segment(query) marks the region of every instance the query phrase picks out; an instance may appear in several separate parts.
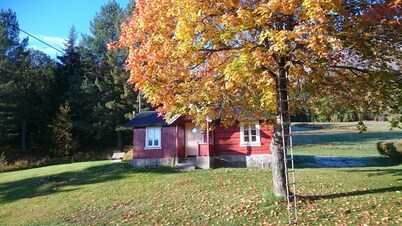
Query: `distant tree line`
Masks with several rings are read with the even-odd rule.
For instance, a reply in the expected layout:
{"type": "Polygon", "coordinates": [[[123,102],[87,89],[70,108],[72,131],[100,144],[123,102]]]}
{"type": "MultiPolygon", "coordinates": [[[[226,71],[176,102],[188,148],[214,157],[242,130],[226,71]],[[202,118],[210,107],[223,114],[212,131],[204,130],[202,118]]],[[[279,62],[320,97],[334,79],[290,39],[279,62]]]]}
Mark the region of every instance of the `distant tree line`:
{"type": "Polygon", "coordinates": [[[122,127],[132,116],[133,111],[138,111],[138,100],[137,95],[133,90],[133,85],[126,82],[129,76],[124,67],[128,51],[124,49],[108,51],[106,46],[109,42],[118,40],[120,33],[120,24],[130,16],[135,3],[131,1],[123,10],[116,1],[110,1],[101,7],[90,23],[90,35],[83,34],[80,40],[74,27],[70,28],[69,36],[65,43],[64,53],[56,59],[52,59],[42,52],[28,48],[28,38],[20,40],[18,23],[16,14],[10,9],[0,11],[0,153],[4,152],[11,157],[22,155],[49,154],[55,156],[67,156],[79,151],[95,151],[108,147],[121,148],[129,143],[131,137],[129,132],[122,127]]]}

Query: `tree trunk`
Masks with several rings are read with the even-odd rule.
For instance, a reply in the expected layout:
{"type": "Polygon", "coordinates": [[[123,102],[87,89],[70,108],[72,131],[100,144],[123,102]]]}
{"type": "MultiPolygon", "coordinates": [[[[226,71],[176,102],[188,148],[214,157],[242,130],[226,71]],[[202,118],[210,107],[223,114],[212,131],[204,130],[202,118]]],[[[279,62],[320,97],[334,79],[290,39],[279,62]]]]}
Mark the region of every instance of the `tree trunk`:
{"type": "Polygon", "coordinates": [[[118,149],[121,151],[123,151],[123,142],[122,131],[117,131],[117,141],[118,149]]]}
{"type": "Polygon", "coordinates": [[[277,103],[276,114],[276,120],[274,130],[274,136],[270,146],[272,153],[272,163],[273,185],[273,191],[275,196],[283,197],[287,195],[286,186],[285,162],[284,156],[285,146],[287,141],[283,142],[282,136],[282,132],[281,119],[285,122],[284,127],[284,134],[287,135],[289,134],[289,116],[288,91],[287,82],[288,84],[287,76],[288,70],[286,66],[286,57],[282,57],[278,63],[278,75],[276,78],[276,99],[277,103]]]}
{"type": "Polygon", "coordinates": [[[285,172],[284,157],[282,145],[282,138],[280,132],[279,132],[281,127],[280,124],[280,119],[281,118],[277,117],[274,130],[274,136],[272,141],[270,147],[272,154],[272,165],[273,187],[273,191],[275,196],[281,197],[286,196],[286,185],[285,172]]]}
{"type": "Polygon", "coordinates": [[[27,120],[25,119],[23,119],[21,125],[21,150],[20,150],[23,154],[27,153],[27,120]]]}

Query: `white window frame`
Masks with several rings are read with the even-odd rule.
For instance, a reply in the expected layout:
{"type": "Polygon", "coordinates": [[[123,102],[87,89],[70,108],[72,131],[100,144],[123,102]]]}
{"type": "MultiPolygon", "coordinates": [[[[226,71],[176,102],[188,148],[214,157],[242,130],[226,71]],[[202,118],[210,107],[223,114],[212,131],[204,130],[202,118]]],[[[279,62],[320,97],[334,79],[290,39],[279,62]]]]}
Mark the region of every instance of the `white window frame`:
{"type": "Polygon", "coordinates": [[[259,122],[258,122],[251,123],[251,124],[245,128],[245,124],[241,123],[240,128],[240,146],[261,146],[260,127],[259,122]],[[256,141],[251,141],[251,127],[250,125],[255,125],[256,131],[256,141]],[[246,130],[248,133],[249,140],[247,143],[244,139],[244,134],[246,130]]]}
{"type": "Polygon", "coordinates": [[[161,143],[162,139],[162,133],[161,128],[163,127],[146,127],[145,130],[146,130],[145,141],[145,145],[144,149],[146,150],[161,149],[162,147],[161,143]],[[148,137],[151,133],[151,131],[153,135],[155,135],[155,131],[159,131],[159,136],[157,140],[158,140],[158,145],[155,145],[154,142],[155,138],[152,142],[154,144],[150,145],[149,145],[148,141],[148,137]]]}

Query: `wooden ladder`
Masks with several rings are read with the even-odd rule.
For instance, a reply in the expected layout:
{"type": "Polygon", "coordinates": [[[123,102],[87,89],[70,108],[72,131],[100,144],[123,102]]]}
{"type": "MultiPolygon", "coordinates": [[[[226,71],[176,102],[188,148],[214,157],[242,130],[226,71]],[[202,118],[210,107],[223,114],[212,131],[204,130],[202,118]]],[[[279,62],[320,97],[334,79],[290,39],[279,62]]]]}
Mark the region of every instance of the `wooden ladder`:
{"type": "MultiPolygon", "coordinates": [[[[286,186],[286,195],[288,216],[289,224],[296,224],[298,219],[297,212],[297,194],[295,172],[293,150],[292,143],[293,145],[292,136],[291,125],[289,107],[289,97],[288,92],[286,92],[286,96],[279,95],[279,101],[281,102],[279,105],[279,109],[281,113],[280,123],[284,157],[285,174],[286,186]],[[284,102],[286,107],[287,105],[287,109],[283,109],[283,104],[284,102]],[[288,131],[288,133],[285,132],[288,131]]],[[[279,83],[284,82],[287,84],[280,84],[278,88],[281,93],[282,89],[286,87],[286,91],[287,91],[288,75],[286,72],[286,80],[284,81],[279,80],[279,83]]]]}

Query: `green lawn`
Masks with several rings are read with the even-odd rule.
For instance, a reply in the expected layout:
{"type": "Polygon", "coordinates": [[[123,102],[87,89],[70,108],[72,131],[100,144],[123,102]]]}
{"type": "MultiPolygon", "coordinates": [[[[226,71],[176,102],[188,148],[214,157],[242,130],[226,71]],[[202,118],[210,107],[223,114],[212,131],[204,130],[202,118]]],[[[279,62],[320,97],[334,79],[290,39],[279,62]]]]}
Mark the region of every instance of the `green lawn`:
{"type": "Polygon", "coordinates": [[[300,127],[303,129],[295,129],[294,133],[293,144],[295,145],[294,152],[295,155],[304,155],[331,156],[354,157],[378,157],[379,155],[375,144],[380,141],[387,140],[402,139],[402,130],[398,129],[391,131],[387,122],[365,122],[368,131],[361,133],[356,129],[356,122],[350,122],[348,123],[310,123],[308,127],[300,127]],[[309,130],[304,130],[309,128],[309,130]]]}
{"type": "MultiPolygon", "coordinates": [[[[135,169],[126,163],[110,163],[108,160],[60,165],[5,173],[0,173],[0,225],[86,225],[91,224],[134,225],[180,225],[184,224],[197,225],[254,225],[265,224],[279,225],[288,223],[284,200],[273,198],[271,191],[272,186],[270,170],[249,169],[242,168],[234,169],[225,168],[210,170],[200,170],[189,172],[177,172],[169,168],[135,169]]],[[[297,169],[299,221],[300,225],[398,225],[402,224],[402,166],[384,159],[388,164],[384,167],[322,168],[312,168],[306,167],[297,169]]],[[[344,145],[350,142],[358,146],[369,146],[368,142],[374,142],[374,137],[358,141],[345,141],[344,145]]],[[[313,140],[311,147],[324,145],[312,134],[306,138],[313,140]]],[[[334,133],[335,128],[330,127],[328,133],[334,133]]],[[[383,131],[395,135],[400,133],[383,131]]],[[[345,139],[350,136],[344,135],[345,139]]]]}

